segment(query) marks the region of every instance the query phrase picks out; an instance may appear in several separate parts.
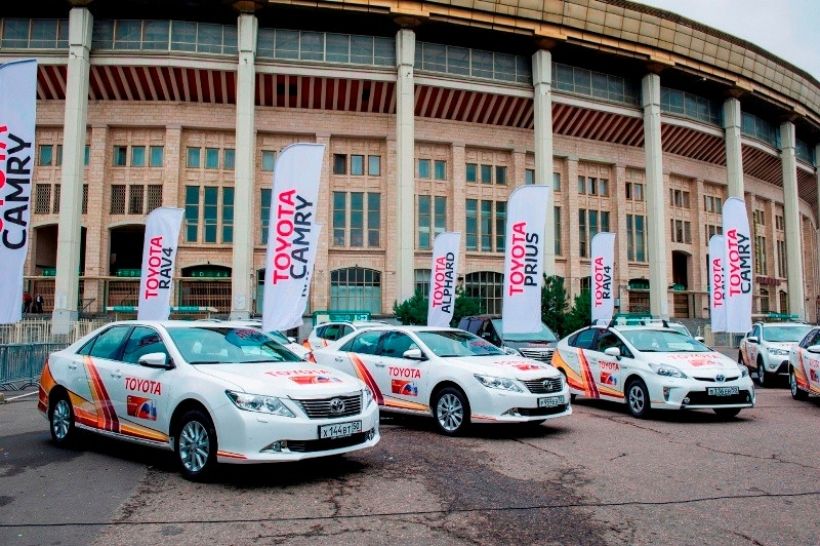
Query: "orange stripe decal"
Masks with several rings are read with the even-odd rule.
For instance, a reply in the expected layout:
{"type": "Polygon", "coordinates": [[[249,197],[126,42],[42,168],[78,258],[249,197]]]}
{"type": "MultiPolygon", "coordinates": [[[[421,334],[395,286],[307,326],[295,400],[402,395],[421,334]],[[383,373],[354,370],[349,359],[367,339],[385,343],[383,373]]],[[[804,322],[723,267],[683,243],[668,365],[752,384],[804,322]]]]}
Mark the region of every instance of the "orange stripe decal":
{"type": "Polygon", "coordinates": [[[584,389],[586,395],[593,398],[599,398],[600,396],[588,363],[582,349],[578,349],[579,359],[581,366],[584,383],[585,384],[584,389]]]}
{"type": "Polygon", "coordinates": [[[358,377],[365,382],[372,392],[378,405],[384,405],[384,398],[376,382],[361,360],[357,355],[350,353],[350,358],[358,377]]]}
{"type": "Polygon", "coordinates": [[[248,458],[244,455],[240,454],[226,451],[218,450],[216,455],[219,457],[235,459],[240,460],[245,460],[248,458]]]}
{"type": "Polygon", "coordinates": [[[93,394],[98,411],[97,410],[98,421],[101,417],[102,421],[100,428],[113,432],[120,432],[119,420],[114,409],[113,404],[109,396],[97,369],[93,363],[91,357],[86,356],[85,362],[92,394],[93,394]]]}

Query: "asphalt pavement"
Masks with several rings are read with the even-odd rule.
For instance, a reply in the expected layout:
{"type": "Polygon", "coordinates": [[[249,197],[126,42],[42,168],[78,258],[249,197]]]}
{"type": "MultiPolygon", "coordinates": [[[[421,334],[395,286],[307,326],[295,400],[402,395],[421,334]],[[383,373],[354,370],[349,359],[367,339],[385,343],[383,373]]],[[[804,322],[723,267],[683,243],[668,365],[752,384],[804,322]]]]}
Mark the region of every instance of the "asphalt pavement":
{"type": "Polygon", "coordinates": [[[726,422],[709,412],[659,413],[650,420],[633,420],[620,405],[578,399],[573,416],[536,426],[477,426],[464,438],[446,438],[437,434],[430,419],[382,417],[382,442],[374,449],[346,456],[284,465],[224,467],[215,483],[199,484],[182,480],[167,453],[90,436],[79,450],[68,451],[51,446],[46,421],[38,414],[34,397],[0,406],[0,545],[46,544],[338,544],[657,544],[820,545],[820,427],[820,401],[798,402],[783,388],[758,390],[758,406],[726,422]]]}

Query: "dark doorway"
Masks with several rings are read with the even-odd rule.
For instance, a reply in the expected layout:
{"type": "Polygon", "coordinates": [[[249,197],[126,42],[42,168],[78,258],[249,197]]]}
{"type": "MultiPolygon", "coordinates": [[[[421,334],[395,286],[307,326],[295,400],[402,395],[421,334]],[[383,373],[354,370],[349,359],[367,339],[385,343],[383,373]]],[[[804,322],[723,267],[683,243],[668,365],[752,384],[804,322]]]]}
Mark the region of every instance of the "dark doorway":
{"type": "MultiPolygon", "coordinates": [[[[56,272],[58,237],[58,228],[57,223],[43,226],[34,229],[34,260],[35,270],[34,274],[38,276],[55,276],[56,272]]],[[[81,226],[80,253],[79,271],[81,275],[84,273],[85,264],[86,242],[86,228],[81,226]]]]}
{"type": "Polygon", "coordinates": [[[110,276],[132,276],[139,277],[139,270],[141,269],[145,227],[141,225],[128,225],[110,229],[110,245],[109,266],[110,276]],[[122,275],[126,272],[134,274],[131,275],[122,275]]]}

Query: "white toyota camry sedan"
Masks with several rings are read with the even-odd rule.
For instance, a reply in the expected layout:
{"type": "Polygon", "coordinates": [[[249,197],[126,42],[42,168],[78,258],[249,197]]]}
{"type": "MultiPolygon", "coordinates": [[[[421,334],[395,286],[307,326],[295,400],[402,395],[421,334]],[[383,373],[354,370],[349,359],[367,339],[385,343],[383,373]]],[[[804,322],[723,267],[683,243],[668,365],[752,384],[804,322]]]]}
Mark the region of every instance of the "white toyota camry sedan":
{"type": "Polygon", "coordinates": [[[104,326],[65,349],[51,354],[41,374],[38,409],[48,417],[53,441],[59,445],[73,443],[80,429],[174,451],[184,477],[201,480],[211,474],[217,463],[260,463],[289,461],[340,454],[374,446],[379,441],[378,408],[364,382],[341,372],[307,364],[260,330],[231,323],[125,321],[104,326]]]}
{"type": "Polygon", "coordinates": [[[479,337],[459,329],[405,326],[384,326],[354,332],[322,349],[314,351],[313,356],[320,369],[333,368],[360,377],[373,392],[376,400],[383,410],[433,416],[441,432],[448,435],[458,434],[472,422],[503,423],[539,422],[572,414],[568,388],[561,374],[549,365],[519,356],[511,356],[479,337]]]}

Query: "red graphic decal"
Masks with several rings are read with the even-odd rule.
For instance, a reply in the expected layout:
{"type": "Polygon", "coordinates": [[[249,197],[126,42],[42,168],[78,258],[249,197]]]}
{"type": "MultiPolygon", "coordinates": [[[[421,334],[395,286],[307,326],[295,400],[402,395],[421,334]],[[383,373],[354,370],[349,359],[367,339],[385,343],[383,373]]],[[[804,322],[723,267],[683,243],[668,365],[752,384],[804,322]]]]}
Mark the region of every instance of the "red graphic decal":
{"type": "Polygon", "coordinates": [[[269,375],[275,377],[285,377],[317,375],[323,375],[328,376],[332,375],[332,372],[322,369],[298,369],[296,370],[277,370],[265,372],[265,375],[269,375]]]}
{"type": "Polygon", "coordinates": [[[402,380],[393,379],[391,382],[391,393],[396,394],[415,397],[418,396],[418,388],[415,382],[402,380]]]}
{"type": "Polygon", "coordinates": [[[157,421],[157,407],[152,399],[128,395],[127,398],[127,414],[130,416],[146,420],[157,421]]]}
{"type": "Polygon", "coordinates": [[[591,372],[589,364],[583,352],[583,350],[579,349],[579,359],[581,366],[582,375],[585,383],[584,390],[586,395],[593,398],[599,398],[600,395],[595,382],[594,377],[591,372]]]}
{"type": "Polygon", "coordinates": [[[350,357],[357,375],[370,389],[378,405],[384,405],[384,398],[376,382],[359,357],[354,354],[350,354],[350,357]]]}
{"type": "Polygon", "coordinates": [[[326,375],[303,375],[299,376],[293,376],[288,379],[298,384],[303,385],[316,384],[337,383],[342,381],[338,378],[326,375]]]}
{"type": "Polygon", "coordinates": [[[151,380],[147,380],[125,376],[125,389],[131,391],[141,392],[149,394],[161,396],[161,383],[151,380]]]}
{"type": "Polygon", "coordinates": [[[103,413],[101,417],[98,411],[98,418],[102,417],[101,428],[108,431],[119,433],[120,429],[119,421],[110,398],[97,369],[90,357],[86,357],[86,365],[92,393],[95,403],[103,413]]]}

